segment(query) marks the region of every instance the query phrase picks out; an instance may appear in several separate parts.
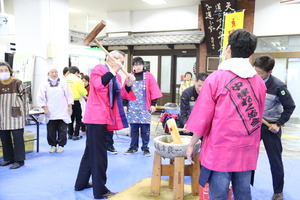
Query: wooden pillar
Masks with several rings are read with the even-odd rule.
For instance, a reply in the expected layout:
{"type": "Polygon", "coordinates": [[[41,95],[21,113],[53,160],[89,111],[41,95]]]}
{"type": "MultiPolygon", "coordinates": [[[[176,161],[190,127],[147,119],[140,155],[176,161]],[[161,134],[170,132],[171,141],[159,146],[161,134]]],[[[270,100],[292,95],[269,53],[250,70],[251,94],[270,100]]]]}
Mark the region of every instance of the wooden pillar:
{"type": "Polygon", "coordinates": [[[173,199],[176,200],[183,200],[184,192],[184,162],[185,158],[183,157],[175,157],[174,168],[174,178],[173,195],[173,199]]]}
{"type": "Polygon", "coordinates": [[[195,164],[191,165],[192,170],[191,175],[191,185],[192,195],[194,196],[198,196],[199,194],[199,186],[198,181],[200,173],[200,163],[198,159],[199,155],[199,153],[198,153],[194,155],[193,154],[193,159],[194,163],[195,164]]]}
{"type": "MultiPolygon", "coordinates": [[[[174,183],[174,174],[171,174],[169,177],[169,188],[172,189],[173,189],[174,183]]],[[[174,159],[170,159],[170,165],[174,166],[174,159]]]]}
{"type": "Polygon", "coordinates": [[[151,184],[150,195],[153,196],[158,196],[160,195],[161,177],[161,161],[161,157],[156,151],[154,154],[154,161],[152,175],[151,184]]]}

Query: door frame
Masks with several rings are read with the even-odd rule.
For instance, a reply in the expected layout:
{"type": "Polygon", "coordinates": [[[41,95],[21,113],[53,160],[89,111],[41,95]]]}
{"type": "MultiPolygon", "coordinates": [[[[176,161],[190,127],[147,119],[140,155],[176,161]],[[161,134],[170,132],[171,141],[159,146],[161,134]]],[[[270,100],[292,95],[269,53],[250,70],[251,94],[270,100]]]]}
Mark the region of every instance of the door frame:
{"type": "MultiPolygon", "coordinates": [[[[161,57],[164,56],[171,56],[171,68],[170,89],[170,93],[163,93],[163,97],[159,99],[157,105],[162,106],[168,102],[176,102],[176,86],[177,88],[176,81],[176,75],[177,67],[176,58],[179,57],[196,57],[196,66],[198,66],[199,66],[199,45],[194,45],[197,47],[194,49],[177,49],[155,50],[134,50],[134,48],[131,52],[132,57],[134,57],[134,55],[145,56],[158,56],[158,77],[157,81],[159,86],[161,86],[161,57]]],[[[198,74],[199,69],[196,67],[196,71],[198,74]]]]}

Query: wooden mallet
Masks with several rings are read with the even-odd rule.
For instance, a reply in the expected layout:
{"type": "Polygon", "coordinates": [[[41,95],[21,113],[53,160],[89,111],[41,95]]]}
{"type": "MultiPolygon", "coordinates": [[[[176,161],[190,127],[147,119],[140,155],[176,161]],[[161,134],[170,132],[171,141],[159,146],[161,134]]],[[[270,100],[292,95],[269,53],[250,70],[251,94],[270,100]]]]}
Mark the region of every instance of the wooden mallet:
{"type": "MultiPolygon", "coordinates": [[[[101,21],[88,35],[83,41],[86,46],[87,46],[92,42],[96,43],[99,48],[101,48],[108,57],[115,62],[117,62],[117,60],[112,56],[109,53],[103,46],[96,38],[99,33],[103,30],[106,25],[105,21],[101,20],[101,21]]],[[[121,69],[126,75],[127,76],[129,75],[127,71],[122,67],[121,69]]]]}
{"type": "Polygon", "coordinates": [[[268,122],[267,122],[263,117],[262,122],[269,127],[271,127],[271,124],[268,122]]]}
{"type": "Polygon", "coordinates": [[[171,134],[171,136],[173,140],[174,144],[182,144],[182,140],[181,140],[179,132],[177,126],[176,122],[174,118],[169,118],[171,119],[167,120],[167,125],[169,130],[171,134]]]}

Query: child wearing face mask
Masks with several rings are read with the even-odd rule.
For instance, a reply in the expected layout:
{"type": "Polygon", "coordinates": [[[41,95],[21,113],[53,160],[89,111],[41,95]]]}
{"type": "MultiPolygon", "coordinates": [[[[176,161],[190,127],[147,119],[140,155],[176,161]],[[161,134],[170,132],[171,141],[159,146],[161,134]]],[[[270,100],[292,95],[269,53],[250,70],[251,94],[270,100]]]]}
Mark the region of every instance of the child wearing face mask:
{"type": "Polygon", "coordinates": [[[25,120],[28,113],[28,100],[25,88],[21,80],[12,77],[13,72],[9,64],[5,62],[0,62],[0,122],[0,136],[2,144],[3,155],[4,161],[0,163],[0,166],[6,166],[12,163],[14,164],[10,166],[10,169],[16,169],[24,165],[25,156],[24,133],[25,120]],[[14,141],[14,144],[11,142],[14,141]]]}

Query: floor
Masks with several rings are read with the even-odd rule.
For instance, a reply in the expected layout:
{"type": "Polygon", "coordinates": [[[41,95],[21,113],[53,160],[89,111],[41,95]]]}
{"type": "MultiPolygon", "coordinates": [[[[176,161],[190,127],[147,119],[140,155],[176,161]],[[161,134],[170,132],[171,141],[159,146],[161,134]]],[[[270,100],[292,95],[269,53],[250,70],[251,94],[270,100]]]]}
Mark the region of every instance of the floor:
{"type": "MultiPolygon", "coordinates": [[[[88,200],[93,199],[92,189],[88,189],[78,192],[74,192],[74,184],[78,169],[80,160],[85,146],[85,136],[79,141],[68,140],[64,153],[48,153],[50,148],[47,143],[46,138],[46,125],[40,125],[40,153],[35,151],[26,154],[25,166],[15,170],[10,170],[9,167],[0,167],[0,200],[88,200]]],[[[109,164],[107,174],[108,178],[107,185],[110,190],[114,192],[119,192],[129,187],[139,181],[147,177],[151,177],[153,162],[153,155],[149,157],[144,156],[141,151],[132,155],[126,155],[122,154],[129,148],[130,139],[127,130],[117,132],[114,136],[115,146],[119,153],[116,155],[108,154],[109,164]]],[[[300,128],[289,125],[283,128],[283,135],[282,139],[284,148],[283,155],[283,159],[285,170],[285,185],[284,192],[285,200],[298,200],[300,196],[299,184],[300,176],[300,128]]],[[[272,188],[271,177],[268,160],[262,144],[255,176],[255,183],[252,192],[253,200],[267,200],[271,199],[272,193],[272,188]]],[[[157,124],[159,115],[154,115],[152,119],[151,132],[151,138],[164,134],[161,124],[157,124]]],[[[26,131],[35,132],[36,128],[34,125],[26,126],[26,131]]],[[[154,152],[153,140],[151,140],[149,146],[152,153],[154,152]]],[[[185,184],[190,184],[190,177],[185,177],[185,184]]],[[[167,159],[162,162],[169,162],[167,159]]],[[[163,179],[168,180],[164,176],[163,179]]],[[[131,199],[121,199],[125,200],[131,199]]]]}

